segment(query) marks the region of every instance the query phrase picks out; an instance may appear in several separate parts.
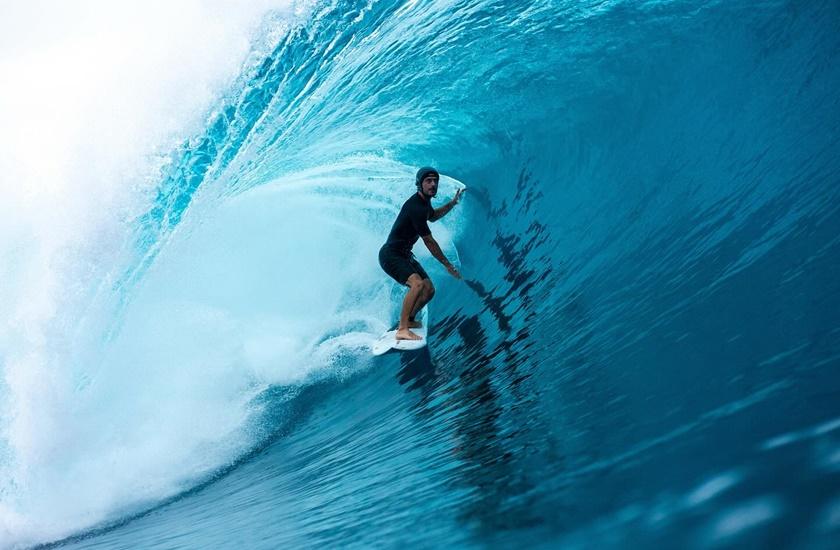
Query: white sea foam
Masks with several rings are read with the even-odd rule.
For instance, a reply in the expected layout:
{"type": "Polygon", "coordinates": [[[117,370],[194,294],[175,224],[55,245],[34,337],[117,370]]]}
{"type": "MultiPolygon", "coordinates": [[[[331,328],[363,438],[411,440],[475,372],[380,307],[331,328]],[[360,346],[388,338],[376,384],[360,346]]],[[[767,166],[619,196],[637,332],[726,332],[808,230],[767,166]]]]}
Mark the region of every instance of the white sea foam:
{"type": "MultiPolygon", "coordinates": [[[[208,113],[237,76],[263,14],[290,2],[263,0],[247,4],[218,0],[206,2],[120,4],[89,2],[68,6],[13,5],[0,16],[0,69],[12,85],[0,88],[2,199],[0,203],[0,469],[0,542],[21,545],[50,541],[117,518],[178,492],[240,455],[253,444],[245,427],[258,411],[253,398],[269,385],[301,383],[330,371],[341,375],[364,364],[367,343],[385,327],[398,294],[376,264],[376,252],[410,186],[411,168],[380,157],[354,157],[291,174],[230,197],[223,189],[225,181],[207,182],[121,309],[112,283],[133,260],[126,251],[136,216],[148,211],[166,155],[186,138],[201,133],[208,113]]],[[[435,235],[449,257],[458,257],[450,238],[458,217],[435,226],[435,235]]],[[[441,194],[450,197],[458,182],[443,176],[441,194]]],[[[290,17],[305,17],[307,2],[295,2],[290,17]]]]}
{"type": "MultiPolygon", "coordinates": [[[[236,393],[237,385],[222,390],[212,385],[232,366],[208,361],[205,378],[173,367],[164,378],[153,378],[156,369],[179,364],[179,350],[160,345],[123,343],[126,356],[98,356],[97,332],[83,330],[102,323],[89,308],[98,283],[108,281],[133,217],[147,208],[160,163],[176,143],[200,129],[209,109],[238,73],[263,15],[270,9],[286,10],[290,1],[262,0],[244,5],[233,1],[116,3],[103,1],[4,3],[0,15],[0,71],[5,77],[0,93],[0,194],[0,423],[0,540],[9,545],[51,540],[100,521],[129,502],[155,498],[176,488],[182,480],[164,473],[169,466],[196,469],[194,449],[214,437],[217,443],[242,420],[242,409],[213,410],[213,392],[236,393]],[[194,398],[175,404],[171,399],[184,384],[194,389],[194,398]],[[161,384],[151,394],[142,379],[161,384]]],[[[210,325],[221,323],[220,313],[205,309],[192,315],[210,325]]],[[[180,317],[167,311],[166,320],[174,325],[180,317]]]]}

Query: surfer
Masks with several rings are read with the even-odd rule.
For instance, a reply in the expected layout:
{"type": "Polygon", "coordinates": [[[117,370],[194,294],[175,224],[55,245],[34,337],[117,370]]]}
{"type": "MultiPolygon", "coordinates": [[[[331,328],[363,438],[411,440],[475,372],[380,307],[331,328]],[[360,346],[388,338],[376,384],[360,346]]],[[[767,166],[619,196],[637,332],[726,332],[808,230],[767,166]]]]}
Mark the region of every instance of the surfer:
{"type": "Polygon", "coordinates": [[[400,284],[409,288],[403,302],[398,329],[396,335],[396,340],[420,340],[420,336],[410,331],[409,328],[419,328],[423,325],[414,318],[418,312],[431,300],[435,293],[435,289],[428,275],[416,259],[411,250],[418,238],[422,238],[424,243],[431,253],[447,270],[454,277],[461,280],[461,274],[447,259],[432,235],[427,222],[438,220],[448,213],[459,201],[463,189],[458,189],[453,199],[444,205],[435,209],[431,204],[431,199],[436,195],[439,181],[439,173],[433,167],[423,167],[417,172],[415,183],[418,190],[403,205],[393,225],[387,240],[379,252],[379,262],[383,270],[400,284]]]}

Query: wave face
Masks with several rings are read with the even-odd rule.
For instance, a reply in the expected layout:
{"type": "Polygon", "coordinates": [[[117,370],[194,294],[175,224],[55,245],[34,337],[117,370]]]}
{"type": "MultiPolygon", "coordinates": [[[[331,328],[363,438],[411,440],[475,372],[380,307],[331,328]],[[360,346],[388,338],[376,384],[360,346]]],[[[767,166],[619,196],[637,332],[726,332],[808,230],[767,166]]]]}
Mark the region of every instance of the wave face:
{"type": "Polygon", "coordinates": [[[647,547],[790,546],[827,549],[840,533],[840,98],[840,8],[832,1],[700,2],[447,1],[357,3],[340,1],[314,5],[304,17],[268,17],[254,43],[262,47],[212,108],[205,126],[169,154],[152,193],[136,201],[133,214],[115,233],[124,245],[72,269],[74,299],[57,305],[44,341],[3,339],[0,537],[11,547],[56,542],[68,548],[280,546],[647,547]],[[427,253],[416,252],[439,289],[430,307],[430,345],[423,351],[371,358],[366,346],[395,318],[403,293],[378,269],[377,252],[401,203],[413,191],[413,171],[428,163],[440,168],[443,201],[462,183],[469,188],[460,206],[432,228],[448,257],[458,259],[465,281],[452,280],[427,253]],[[41,349],[39,379],[23,376],[35,344],[41,349]]]}

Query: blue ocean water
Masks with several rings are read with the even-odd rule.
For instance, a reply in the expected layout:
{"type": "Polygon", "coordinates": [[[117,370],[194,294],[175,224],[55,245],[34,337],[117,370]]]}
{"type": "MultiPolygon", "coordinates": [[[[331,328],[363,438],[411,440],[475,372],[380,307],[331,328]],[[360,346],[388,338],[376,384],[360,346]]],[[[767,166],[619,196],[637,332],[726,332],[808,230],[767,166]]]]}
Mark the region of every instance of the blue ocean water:
{"type": "MultiPolygon", "coordinates": [[[[262,46],[210,113],[206,128],[174,150],[106,281],[89,281],[90,306],[74,321],[72,344],[55,351],[73,390],[50,427],[66,434],[56,451],[0,487],[3,547],[120,548],[436,547],[692,548],[745,547],[833,548],[840,539],[840,72],[840,5],[836,2],[495,1],[351,2],[319,2],[300,20],[268,15],[256,42],[262,46]],[[413,170],[428,163],[442,172],[440,204],[462,183],[469,189],[453,213],[431,227],[446,253],[459,264],[465,281],[454,280],[427,254],[416,252],[436,283],[427,349],[372,358],[366,348],[395,318],[403,294],[380,270],[375,258],[400,205],[413,191],[413,170]]],[[[4,439],[0,459],[13,462],[16,448],[4,439]]]]}

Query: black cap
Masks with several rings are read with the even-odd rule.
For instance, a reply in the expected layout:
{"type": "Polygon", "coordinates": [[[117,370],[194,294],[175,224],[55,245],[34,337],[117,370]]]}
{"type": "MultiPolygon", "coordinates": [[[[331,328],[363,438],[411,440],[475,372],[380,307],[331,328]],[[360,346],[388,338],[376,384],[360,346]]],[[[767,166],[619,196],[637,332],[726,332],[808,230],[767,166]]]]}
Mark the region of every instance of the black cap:
{"type": "Polygon", "coordinates": [[[435,168],[426,166],[419,169],[416,175],[416,186],[419,188],[425,178],[431,175],[436,177],[439,179],[440,176],[438,172],[435,168]]]}

